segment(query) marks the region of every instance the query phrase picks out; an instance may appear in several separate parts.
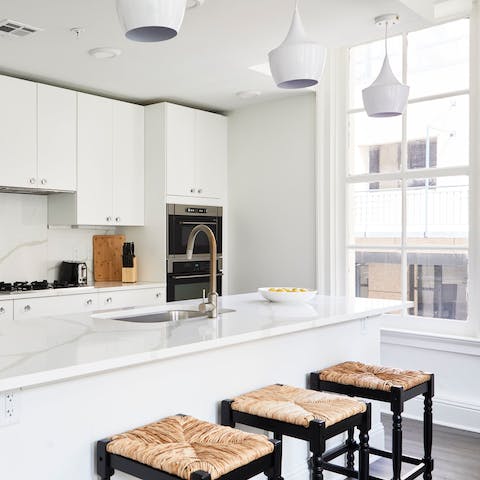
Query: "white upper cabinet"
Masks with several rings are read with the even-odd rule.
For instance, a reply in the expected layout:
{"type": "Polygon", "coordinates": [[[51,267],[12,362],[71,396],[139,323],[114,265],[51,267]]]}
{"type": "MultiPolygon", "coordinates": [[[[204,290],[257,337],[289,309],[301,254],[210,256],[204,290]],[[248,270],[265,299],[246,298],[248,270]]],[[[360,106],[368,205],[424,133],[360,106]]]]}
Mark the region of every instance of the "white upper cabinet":
{"type": "Polygon", "coordinates": [[[183,196],[192,195],[196,193],[194,158],[195,156],[195,125],[196,119],[195,110],[191,108],[170,104],[166,104],[166,152],[167,194],[183,196]]]}
{"type": "Polygon", "coordinates": [[[0,186],[8,187],[35,188],[37,184],[37,146],[36,137],[37,133],[36,108],[37,85],[35,83],[5,76],[0,76],[0,103],[1,107],[0,122],[0,186]]]}
{"type": "Polygon", "coordinates": [[[144,224],[144,107],[124,102],[114,101],[113,106],[113,209],[112,213],[114,223],[119,225],[138,226],[144,224]]]}
{"type": "Polygon", "coordinates": [[[144,226],[144,109],[140,106],[87,94],[78,93],[77,104],[78,127],[77,134],[77,195],[49,195],[49,224],[56,225],[144,226]]]}
{"type": "Polygon", "coordinates": [[[46,85],[38,84],[37,99],[38,141],[38,166],[36,187],[41,189],[74,191],[76,187],[77,107],[77,96],[76,92],[46,85]]]}
{"type": "Polygon", "coordinates": [[[196,141],[195,174],[197,189],[197,195],[204,197],[220,198],[225,194],[227,150],[227,117],[198,110],[196,112],[196,141]]]}
{"type": "Polygon", "coordinates": [[[113,166],[112,158],[113,150],[113,127],[112,100],[88,94],[78,93],[78,162],[77,199],[76,204],[77,210],[76,221],[71,223],[93,225],[104,225],[113,224],[113,180],[112,176],[113,166]]]}
{"type": "Polygon", "coordinates": [[[214,198],[221,198],[225,192],[227,152],[227,119],[223,116],[191,108],[165,103],[166,183],[167,195],[214,198]]]}

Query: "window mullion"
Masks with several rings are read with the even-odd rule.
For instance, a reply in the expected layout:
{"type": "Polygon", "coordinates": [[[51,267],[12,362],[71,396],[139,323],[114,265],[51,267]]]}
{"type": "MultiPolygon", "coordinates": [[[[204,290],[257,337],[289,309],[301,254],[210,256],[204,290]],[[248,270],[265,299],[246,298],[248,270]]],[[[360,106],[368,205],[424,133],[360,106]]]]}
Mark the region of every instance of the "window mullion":
{"type": "MultiPolygon", "coordinates": [[[[402,205],[401,209],[402,213],[401,218],[402,223],[401,230],[401,295],[402,301],[405,306],[407,301],[408,275],[407,254],[405,249],[406,247],[407,206],[406,183],[405,173],[407,169],[408,155],[407,125],[408,117],[408,106],[402,117],[402,135],[401,158],[400,173],[401,171],[401,199],[402,205]]],[[[403,42],[402,55],[402,69],[403,83],[407,84],[408,54],[408,39],[407,34],[403,34],[402,38],[403,42]]],[[[402,310],[402,315],[405,316],[408,312],[407,308],[404,306],[402,310]]]]}

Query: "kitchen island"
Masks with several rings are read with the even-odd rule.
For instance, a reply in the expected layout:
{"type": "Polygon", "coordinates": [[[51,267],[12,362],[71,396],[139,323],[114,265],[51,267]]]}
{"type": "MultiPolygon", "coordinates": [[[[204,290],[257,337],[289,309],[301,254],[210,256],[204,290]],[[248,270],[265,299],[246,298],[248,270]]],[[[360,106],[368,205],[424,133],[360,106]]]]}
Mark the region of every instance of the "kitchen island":
{"type": "MultiPolygon", "coordinates": [[[[222,297],[219,307],[236,310],[213,319],[198,318],[162,323],[133,323],[113,318],[125,315],[125,311],[54,316],[0,324],[0,392],[13,391],[15,396],[14,423],[0,428],[0,474],[6,478],[45,480],[62,479],[79,480],[94,479],[93,449],[95,440],[153,421],[164,416],[181,412],[212,421],[217,420],[218,401],[252,389],[278,382],[304,387],[307,372],[350,359],[378,363],[380,315],[400,309],[400,301],[318,296],[308,304],[275,304],[264,301],[257,293],[222,297]]],[[[286,441],[284,476],[306,478],[306,446],[296,441],[286,441]]],[[[132,315],[182,307],[195,309],[199,301],[187,302],[127,310],[132,315]]],[[[118,479],[129,477],[116,474],[118,479]]]]}

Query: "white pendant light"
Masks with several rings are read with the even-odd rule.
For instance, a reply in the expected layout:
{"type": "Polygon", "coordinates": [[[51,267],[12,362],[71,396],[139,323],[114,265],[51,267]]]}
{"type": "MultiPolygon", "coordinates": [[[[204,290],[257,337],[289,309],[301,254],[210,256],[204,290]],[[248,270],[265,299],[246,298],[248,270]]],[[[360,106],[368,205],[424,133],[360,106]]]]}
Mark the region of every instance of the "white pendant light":
{"type": "Polygon", "coordinates": [[[373,83],[362,91],[363,101],[366,112],[371,117],[389,117],[401,115],[405,109],[408,99],[409,91],[409,87],[401,83],[395,76],[391,68],[388,57],[387,40],[388,26],[398,23],[400,17],[395,14],[389,14],[375,18],[376,25],[385,26],[385,56],[383,64],[379,74],[373,83]]]}
{"type": "Polygon", "coordinates": [[[317,84],[323,72],[326,56],[326,48],[308,39],[307,39],[301,19],[298,10],[298,2],[296,1],[291,25],[287,36],[281,45],[269,53],[270,70],[275,81],[278,87],[288,89],[296,89],[309,87],[317,84]]]}
{"type": "Polygon", "coordinates": [[[184,17],[186,5],[186,0],[117,0],[117,10],[120,21],[124,28],[126,37],[131,40],[141,42],[157,42],[171,39],[177,35],[184,17]]]}

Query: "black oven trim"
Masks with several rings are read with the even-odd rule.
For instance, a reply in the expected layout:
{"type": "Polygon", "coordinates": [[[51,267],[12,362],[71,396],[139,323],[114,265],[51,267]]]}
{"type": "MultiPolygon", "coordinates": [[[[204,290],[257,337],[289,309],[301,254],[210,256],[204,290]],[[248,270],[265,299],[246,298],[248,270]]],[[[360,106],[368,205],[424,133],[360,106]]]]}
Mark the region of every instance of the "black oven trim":
{"type": "MultiPolygon", "coordinates": [[[[209,274],[199,274],[187,275],[167,274],[167,302],[180,301],[175,299],[175,286],[178,284],[184,284],[189,283],[188,280],[200,280],[198,279],[206,280],[208,283],[209,278],[209,274]]],[[[217,292],[220,297],[222,294],[222,287],[223,273],[219,272],[217,275],[217,292]]],[[[210,292],[206,292],[207,295],[210,292]]]]}
{"type": "MultiPolygon", "coordinates": [[[[178,225],[189,225],[204,224],[211,226],[216,235],[217,243],[217,256],[222,257],[223,219],[223,208],[216,206],[204,206],[176,204],[167,204],[167,258],[172,259],[186,259],[186,252],[180,251],[178,244],[177,234],[178,225]]],[[[208,253],[205,251],[198,253],[194,253],[193,258],[198,259],[205,257],[208,253]]]]}

